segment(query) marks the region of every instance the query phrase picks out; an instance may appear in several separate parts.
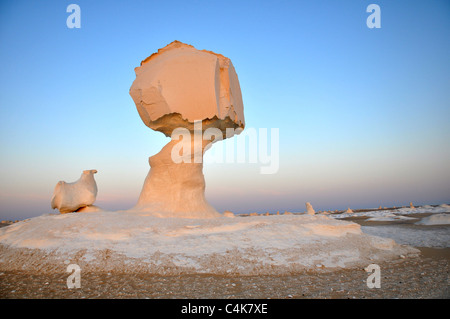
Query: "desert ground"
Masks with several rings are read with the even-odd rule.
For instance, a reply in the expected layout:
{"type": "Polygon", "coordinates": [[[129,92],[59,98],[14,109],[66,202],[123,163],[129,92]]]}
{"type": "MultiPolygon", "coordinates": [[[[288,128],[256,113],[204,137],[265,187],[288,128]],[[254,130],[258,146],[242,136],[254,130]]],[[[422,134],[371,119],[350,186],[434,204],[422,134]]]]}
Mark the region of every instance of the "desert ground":
{"type": "MultiPolygon", "coordinates": [[[[343,215],[342,219],[355,222],[361,225],[363,230],[376,229],[393,229],[397,240],[401,242],[405,240],[405,234],[417,233],[419,237],[411,241],[421,252],[415,256],[400,256],[400,258],[379,263],[381,275],[381,288],[368,288],[367,281],[369,274],[363,267],[332,269],[319,266],[315,269],[280,275],[261,275],[255,276],[233,275],[193,274],[159,275],[140,273],[126,273],[114,270],[104,271],[83,272],[81,278],[81,288],[68,289],[67,284],[68,273],[64,272],[42,273],[35,269],[21,270],[0,269],[0,299],[17,298],[74,298],[78,299],[113,298],[165,299],[178,298],[208,298],[231,299],[238,298],[263,299],[267,298],[276,299],[334,298],[339,299],[402,298],[442,298],[446,299],[450,297],[449,273],[450,251],[448,240],[450,225],[443,224],[422,226],[417,224],[417,220],[429,217],[432,213],[398,214],[392,219],[370,217],[355,211],[354,216],[343,215]],[[433,244],[428,244],[423,232],[430,234],[429,238],[439,240],[433,244]],[[401,218],[414,215],[414,218],[401,218]]],[[[386,230],[382,234],[390,234],[386,230]]]]}
{"type": "Polygon", "coordinates": [[[283,298],[336,298],[340,299],[389,298],[421,298],[446,299],[450,297],[449,276],[450,249],[446,249],[423,249],[420,257],[393,263],[387,262],[381,265],[381,288],[368,288],[366,284],[368,273],[363,269],[348,269],[331,272],[325,271],[306,272],[284,276],[243,276],[235,277],[208,275],[188,275],[164,276],[112,273],[87,273],[82,275],[82,285],[80,289],[68,289],[66,285],[67,273],[57,273],[52,275],[27,272],[1,272],[0,298],[90,298],[189,298],[234,299],[244,298],[248,299],[283,298]]]}

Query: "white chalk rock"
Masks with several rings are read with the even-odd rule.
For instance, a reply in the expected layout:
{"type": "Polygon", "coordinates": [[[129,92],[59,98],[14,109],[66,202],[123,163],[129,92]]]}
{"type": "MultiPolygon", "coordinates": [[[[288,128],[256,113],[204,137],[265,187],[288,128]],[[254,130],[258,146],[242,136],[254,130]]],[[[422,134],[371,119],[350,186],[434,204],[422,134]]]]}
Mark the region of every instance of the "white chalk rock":
{"type": "Polygon", "coordinates": [[[223,215],[224,217],[233,218],[235,217],[235,214],[233,212],[229,211],[224,211],[223,215]]]}
{"type": "MultiPolygon", "coordinates": [[[[41,274],[53,274],[64,266],[63,260],[75,260],[85,273],[105,273],[109,272],[141,274],[149,275],[212,274],[231,276],[285,275],[304,274],[305,270],[315,270],[318,263],[326,268],[360,268],[387,260],[397,260],[399,255],[410,256],[421,252],[411,247],[396,244],[394,240],[366,234],[358,224],[317,215],[303,215],[271,217],[247,217],[204,219],[159,218],[138,213],[125,214],[121,211],[65,215],[47,214],[0,228],[0,271],[14,271],[28,269],[38,269],[41,274]]],[[[368,278],[361,273],[362,279],[368,278]]]]}
{"type": "Polygon", "coordinates": [[[136,77],[129,92],[136,105],[137,110],[144,124],[150,128],[173,138],[159,153],[149,158],[150,170],[145,181],[137,203],[133,211],[143,211],[153,216],[164,217],[199,218],[214,218],[222,216],[205,200],[205,182],[203,174],[203,154],[213,142],[230,137],[235,134],[227,134],[227,128],[242,129],[234,133],[239,134],[245,126],[242,97],[238,78],[230,59],[210,51],[198,50],[191,46],[178,41],[174,41],[142,61],[140,66],[135,69],[136,77]],[[189,136],[178,139],[172,136],[174,129],[183,129],[189,136]],[[207,137],[204,133],[199,140],[194,135],[205,131],[212,128],[216,135],[207,137]],[[174,161],[174,154],[178,159],[174,161]]]}
{"type": "Polygon", "coordinates": [[[312,215],[316,214],[315,213],[315,211],[312,206],[308,201],[306,204],[307,214],[312,215]]]}
{"type": "Polygon", "coordinates": [[[103,212],[105,211],[101,208],[97,206],[93,205],[88,205],[90,206],[85,206],[80,208],[75,211],[78,213],[92,213],[103,212]]]}
{"type": "Polygon", "coordinates": [[[142,61],[140,66],[135,68],[136,78],[130,89],[130,94],[134,101],[140,116],[144,123],[152,129],[163,132],[167,136],[171,136],[172,130],[178,127],[186,127],[191,128],[194,121],[203,120],[204,130],[210,127],[216,127],[224,131],[226,127],[245,127],[242,96],[238,78],[236,72],[230,59],[210,51],[196,49],[192,46],[178,41],[174,41],[142,61]]]}
{"type": "Polygon", "coordinates": [[[416,223],[416,224],[423,225],[450,225],[450,214],[449,214],[443,213],[445,214],[437,214],[428,216],[417,222],[416,223]]]}
{"type": "Polygon", "coordinates": [[[62,213],[74,212],[83,207],[92,205],[95,202],[97,194],[97,186],[93,174],[97,173],[97,170],[85,170],[78,181],[71,183],[67,183],[63,181],[59,181],[55,187],[51,201],[51,205],[52,209],[58,209],[62,213]]]}

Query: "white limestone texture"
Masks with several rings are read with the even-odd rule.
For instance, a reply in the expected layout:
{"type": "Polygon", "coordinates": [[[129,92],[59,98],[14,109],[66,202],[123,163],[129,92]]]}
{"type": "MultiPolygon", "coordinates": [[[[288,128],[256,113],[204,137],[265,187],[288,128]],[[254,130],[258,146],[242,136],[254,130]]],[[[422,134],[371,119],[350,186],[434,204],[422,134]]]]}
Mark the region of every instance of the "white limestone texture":
{"type": "Polygon", "coordinates": [[[242,96],[238,78],[232,62],[222,55],[209,51],[196,49],[192,46],[178,41],[174,41],[142,61],[140,66],[135,68],[136,78],[130,89],[130,94],[134,101],[140,116],[144,123],[152,129],[161,131],[170,137],[173,128],[180,127],[182,122],[188,127],[197,120],[208,120],[206,125],[225,129],[224,124],[234,127],[245,127],[242,96]],[[166,120],[174,117],[178,120],[166,120]]]}
{"type": "Polygon", "coordinates": [[[76,263],[85,271],[116,271],[132,273],[169,274],[198,274],[203,273],[227,275],[279,275],[296,273],[308,269],[315,271],[315,265],[320,264],[329,269],[359,267],[364,267],[369,264],[419,253],[414,248],[396,244],[392,239],[370,236],[362,232],[358,224],[315,214],[255,216],[229,218],[225,216],[211,219],[163,218],[149,216],[144,213],[126,213],[117,211],[82,214],[48,214],[22,221],[0,229],[0,271],[13,271],[25,268],[35,270],[41,273],[63,271],[68,263],[76,263]]]}
{"type": "Polygon", "coordinates": [[[59,181],[55,187],[51,201],[51,205],[52,209],[58,209],[63,214],[77,211],[78,209],[92,205],[96,199],[98,189],[94,176],[97,172],[97,170],[84,170],[79,180],[72,183],[68,183],[64,181],[59,181]]]}
{"type": "Polygon", "coordinates": [[[144,184],[136,206],[131,211],[146,212],[148,215],[162,217],[201,218],[216,218],[222,216],[205,199],[205,182],[203,174],[203,153],[212,142],[229,137],[226,133],[226,128],[241,129],[245,126],[242,97],[238,78],[230,59],[210,51],[198,50],[191,46],[178,41],[174,41],[142,61],[140,66],[135,69],[136,77],[130,89],[130,94],[136,105],[138,113],[145,125],[170,137],[175,129],[183,128],[192,134],[186,140],[191,151],[189,155],[182,154],[184,161],[179,163],[173,160],[174,148],[182,142],[174,138],[157,154],[149,158],[150,170],[144,184]],[[200,135],[208,128],[218,128],[219,136],[201,139],[200,145],[196,144],[194,131],[199,127],[195,124],[201,123],[200,135]]]}
{"type": "Polygon", "coordinates": [[[416,223],[416,224],[421,225],[450,225],[450,213],[445,213],[441,214],[437,214],[429,216],[426,217],[417,222],[416,223]]]}
{"type": "Polygon", "coordinates": [[[413,216],[409,218],[417,218],[413,215],[420,214],[429,213],[433,214],[442,213],[450,213],[450,205],[446,204],[440,204],[442,205],[434,206],[426,205],[412,208],[408,207],[404,207],[381,211],[377,210],[360,212],[347,212],[329,215],[335,218],[340,219],[344,218],[353,217],[370,217],[370,220],[376,221],[380,221],[381,219],[393,221],[394,220],[402,220],[402,217],[394,219],[392,215],[399,216],[408,215],[413,216]]]}

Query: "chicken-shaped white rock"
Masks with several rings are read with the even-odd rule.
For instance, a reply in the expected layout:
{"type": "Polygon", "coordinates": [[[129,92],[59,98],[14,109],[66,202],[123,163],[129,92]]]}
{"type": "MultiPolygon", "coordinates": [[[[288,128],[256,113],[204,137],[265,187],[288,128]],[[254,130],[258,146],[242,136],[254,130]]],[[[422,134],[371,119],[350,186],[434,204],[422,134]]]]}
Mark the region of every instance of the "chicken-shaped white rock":
{"type": "Polygon", "coordinates": [[[71,183],[67,183],[63,181],[59,181],[55,187],[52,199],[51,200],[51,205],[52,209],[58,209],[62,214],[67,213],[74,212],[83,207],[90,206],[95,202],[97,194],[97,187],[94,175],[98,170],[85,170],[78,181],[71,183]]]}

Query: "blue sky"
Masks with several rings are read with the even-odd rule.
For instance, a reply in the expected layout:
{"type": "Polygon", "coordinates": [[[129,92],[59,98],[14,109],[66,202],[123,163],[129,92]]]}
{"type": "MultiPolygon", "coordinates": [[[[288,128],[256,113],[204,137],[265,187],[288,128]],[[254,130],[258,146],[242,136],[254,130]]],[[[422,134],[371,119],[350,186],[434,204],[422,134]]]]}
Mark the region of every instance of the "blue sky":
{"type": "Polygon", "coordinates": [[[336,209],[404,205],[412,201],[417,204],[438,204],[450,201],[450,60],[450,5],[448,1],[126,1],[10,1],[0,2],[0,35],[2,70],[0,74],[0,219],[20,219],[50,212],[50,199],[57,180],[75,181],[84,169],[97,168],[98,205],[108,209],[124,209],[135,205],[148,169],[148,157],[158,152],[169,140],[160,133],[151,131],[141,121],[128,91],[135,77],[134,70],[143,59],[174,40],[180,41],[225,55],[231,59],[238,74],[243,95],[246,126],[254,128],[280,128],[280,168],[276,175],[260,175],[258,164],[205,164],[206,194],[209,202],[220,211],[228,209],[236,212],[303,211],[305,201],[311,202],[316,209],[336,209]],[[81,29],[70,29],[66,27],[67,5],[77,3],[81,9],[81,29]],[[366,8],[372,2],[381,7],[381,29],[368,29],[366,8]]]}

